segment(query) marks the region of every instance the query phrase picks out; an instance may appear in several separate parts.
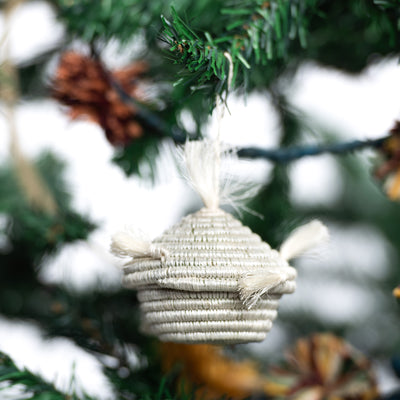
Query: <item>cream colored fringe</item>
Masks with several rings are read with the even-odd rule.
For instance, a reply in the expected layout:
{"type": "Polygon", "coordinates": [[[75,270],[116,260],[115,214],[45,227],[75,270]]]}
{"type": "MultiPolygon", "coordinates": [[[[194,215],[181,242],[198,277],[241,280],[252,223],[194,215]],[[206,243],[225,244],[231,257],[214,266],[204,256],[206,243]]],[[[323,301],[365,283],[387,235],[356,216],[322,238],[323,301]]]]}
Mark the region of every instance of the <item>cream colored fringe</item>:
{"type": "MultiPolygon", "coordinates": [[[[294,269],[290,267],[288,268],[281,268],[277,270],[263,269],[253,272],[248,273],[239,283],[239,289],[241,297],[244,303],[250,308],[258,301],[260,297],[267,293],[278,286],[283,284],[289,280],[295,278],[296,274],[294,269]]],[[[288,261],[304,253],[314,247],[328,240],[329,236],[327,228],[318,220],[315,220],[296,229],[285,241],[282,245],[280,250],[280,254],[284,260],[288,261]]]]}
{"type": "Polygon", "coordinates": [[[206,140],[199,141],[188,141],[183,148],[178,150],[178,155],[183,166],[182,171],[187,181],[200,196],[205,206],[210,209],[216,209],[221,205],[229,205],[239,212],[243,209],[252,212],[245,207],[244,203],[255,196],[261,187],[261,184],[249,181],[239,181],[231,174],[232,165],[238,162],[238,157],[235,149],[225,146],[221,146],[218,140],[206,140]]]}
{"type": "Polygon", "coordinates": [[[155,259],[160,259],[167,254],[166,250],[154,244],[141,232],[131,229],[127,229],[124,231],[120,231],[113,235],[110,248],[112,254],[118,257],[132,257],[132,259],[148,257],[155,259]]]}

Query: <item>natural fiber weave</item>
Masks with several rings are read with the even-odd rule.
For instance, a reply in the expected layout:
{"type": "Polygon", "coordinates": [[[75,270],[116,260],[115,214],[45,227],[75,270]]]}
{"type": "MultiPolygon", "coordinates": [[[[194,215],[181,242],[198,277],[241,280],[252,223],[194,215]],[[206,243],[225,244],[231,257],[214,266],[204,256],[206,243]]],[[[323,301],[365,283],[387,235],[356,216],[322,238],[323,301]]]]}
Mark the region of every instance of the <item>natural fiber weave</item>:
{"type": "Polygon", "coordinates": [[[190,141],[185,144],[182,155],[188,174],[188,180],[203,200],[205,207],[199,211],[186,217],[154,241],[145,240],[143,235],[128,231],[119,232],[112,237],[111,252],[120,257],[130,257],[130,261],[124,267],[123,285],[137,290],[143,317],[142,330],[165,341],[192,343],[238,343],[263,340],[277,315],[278,300],[284,293],[292,293],[295,289],[296,272],[287,262],[328,238],[327,228],[320,222],[316,220],[296,229],[284,242],[279,251],[274,250],[257,235],[219,207],[225,201],[234,205],[252,192],[247,185],[237,184],[230,180],[221,185],[221,162],[234,153],[229,152],[221,154],[221,147],[218,140],[213,142],[207,141],[190,141]]]}
{"type": "Polygon", "coordinates": [[[159,340],[190,343],[212,342],[217,343],[237,343],[263,340],[277,315],[278,300],[284,293],[292,293],[295,289],[296,271],[274,250],[231,215],[219,209],[204,208],[199,211],[184,218],[176,225],[152,242],[152,246],[163,250],[159,258],[146,257],[136,258],[124,268],[123,283],[125,287],[137,289],[143,317],[142,331],[158,336],[159,340]],[[285,273],[286,280],[271,289],[258,300],[250,310],[240,297],[240,281],[251,272],[285,273]]]}
{"type": "Polygon", "coordinates": [[[167,341],[190,343],[212,342],[217,343],[236,343],[263,340],[270,329],[273,321],[277,315],[278,300],[282,295],[272,295],[270,299],[262,299],[250,310],[246,309],[236,292],[198,292],[180,291],[165,289],[151,289],[149,290],[140,290],[138,294],[143,318],[142,330],[146,333],[158,336],[160,340],[167,341]]]}

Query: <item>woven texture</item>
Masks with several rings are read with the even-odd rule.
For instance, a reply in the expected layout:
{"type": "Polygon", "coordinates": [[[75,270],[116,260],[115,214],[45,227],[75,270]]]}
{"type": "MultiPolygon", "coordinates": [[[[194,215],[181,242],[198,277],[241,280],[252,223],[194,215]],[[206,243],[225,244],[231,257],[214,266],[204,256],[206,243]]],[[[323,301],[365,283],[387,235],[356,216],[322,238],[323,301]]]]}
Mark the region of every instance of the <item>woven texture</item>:
{"type": "Polygon", "coordinates": [[[143,315],[143,321],[142,330],[146,333],[158,336],[159,340],[166,341],[189,343],[203,343],[230,344],[264,340],[267,333],[272,327],[272,321],[276,319],[279,295],[274,295],[269,299],[262,299],[250,310],[245,308],[237,293],[231,292],[200,292],[176,291],[165,289],[140,290],[138,296],[141,303],[141,308],[143,315]]]}
{"type": "Polygon", "coordinates": [[[199,211],[184,218],[158,238],[153,241],[153,245],[163,249],[163,255],[158,259],[147,257],[137,258],[124,268],[123,283],[125,287],[137,289],[143,317],[142,331],[158,336],[160,340],[189,343],[238,343],[263,340],[270,329],[277,314],[278,300],[284,293],[292,293],[295,289],[296,271],[274,250],[231,215],[219,209],[213,210],[204,208],[199,211]],[[273,271],[284,271],[288,279],[275,287],[262,296],[250,310],[244,303],[239,296],[240,280],[249,273],[263,271],[267,274],[273,271]]]}

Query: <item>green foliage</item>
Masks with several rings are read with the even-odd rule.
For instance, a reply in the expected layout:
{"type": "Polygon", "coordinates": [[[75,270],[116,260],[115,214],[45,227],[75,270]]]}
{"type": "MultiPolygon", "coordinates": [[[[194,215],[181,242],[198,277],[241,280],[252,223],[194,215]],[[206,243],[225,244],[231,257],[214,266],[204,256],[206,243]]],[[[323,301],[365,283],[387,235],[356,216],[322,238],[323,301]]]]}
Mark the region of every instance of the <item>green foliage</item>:
{"type": "Polygon", "coordinates": [[[122,379],[118,374],[116,370],[108,369],[107,368],[106,373],[111,382],[118,388],[118,395],[121,400],[130,399],[153,400],[191,400],[195,398],[195,394],[187,390],[183,389],[178,392],[176,389],[177,383],[177,374],[178,370],[165,374],[164,374],[154,365],[152,365],[147,368],[134,372],[134,378],[122,379]]]}
{"type": "MultiPolygon", "coordinates": [[[[116,40],[122,44],[126,43],[137,34],[144,34],[147,40],[151,42],[157,38],[161,25],[160,14],[169,14],[171,3],[160,0],[149,1],[133,0],[101,0],[94,2],[90,0],[49,0],[56,8],[57,15],[64,24],[71,36],[87,42],[116,40]]],[[[225,4],[223,0],[199,0],[195,2],[188,0],[177,0],[173,2],[174,7],[190,17],[194,16],[199,27],[207,26],[219,17],[218,10],[221,4],[225,4]]]]}
{"type": "MultiPolygon", "coordinates": [[[[46,74],[45,72],[52,58],[59,53],[62,46],[59,42],[57,45],[16,66],[18,73],[19,88],[21,97],[26,99],[41,98],[48,95],[47,87],[48,83],[45,78],[46,74]]],[[[0,82],[1,84],[1,77],[0,82]]]]}
{"type": "MultiPolygon", "coordinates": [[[[115,388],[116,399],[121,400],[137,399],[146,400],[189,400],[194,398],[194,394],[186,390],[182,390],[178,393],[175,388],[176,386],[177,370],[163,376],[160,370],[157,368],[155,363],[151,363],[148,367],[133,371],[129,370],[126,365],[121,367],[130,372],[128,376],[122,377],[118,372],[120,369],[105,368],[105,373],[115,388]],[[134,377],[130,376],[134,373],[134,377]]],[[[70,394],[65,394],[56,389],[54,386],[28,370],[19,368],[15,364],[6,354],[0,352],[0,386],[0,397],[1,397],[2,390],[17,387],[21,395],[28,399],[37,400],[94,400],[93,398],[84,393],[79,395],[74,392],[70,394]]]]}
{"type": "Polygon", "coordinates": [[[226,51],[231,55],[234,67],[233,84],[239,76],[239,81],[243,82],[253,65],[267,65],[270,60],[287,57],[289,43],[298,38],[302,47],[306,45],[306,31],[309,15],[314,13],[316,9],[316,0],[300,1],[289,1],[277,0],[268,2],[261,0],[252,1],[235,1],[220,9],[221,17],[221,24],[215,28],[217,32],[206,32],[202,35],[196,33],[172,8],[172,22],[163,17],[164,29],[163,35],[175,57],[175,62],[183,64],[192,75],[181,79],[186,83],[190,82],[196,87],[200,87],[212,80],[217,94],[227,89],[227,77],[229,70],[229,62],[225,55],[226,51]],[[218,32],[220,25],[226,27],[223,32],[218,32]]]}
{"type": "MultiPolygon", "coordinates": [[[[7,237],[7,245],[0,250],[0,257],[2,261],[23,258],[36,260],[56,250],[63,244],[77,240],[86,239],[89,233],[94,229],[95,225],[86,218],[71,209],[71,196],[63,179],[64,164],[49,153],[45,153],[37,161],[37,168],[50,190],[58,206],[59,210],[54,216],[35,210],[30,207],[18,182],[18,178],[12,165],[4,166],[0,169],[0,214],[5,218],[5,223],[0,228],[0,235],[7,237]]],[[[0,275],[5,272],[5,268],[0,269],[0,275]]]]}
{"type": "Polygon", "coordinates": [[[139,317],[139,311],[135,292],[128,290],[123,290],[116,292],[89,291],[83,294],[72,293],[64,288],[47,286],[37,282],[20,282],[16,280],[11,283],[8,277],[8,281],[0,280],[0,313],[10,318],[17,317],[36,321],[44,330],[49,337],[63,336],[72,340],[78,345],[98,355],[108,355],[118,361],[115,367],[104,366],[104,372],[114,386],[117,399],[125,400],[134,398],[159,400],[170,399],[191,399],[192,397],[183,393],[179,396],[176,392],[176,370],[167,375],[161,370],[157,342],[145,337],[138,331],[139,317]],[[135,351],[139,350],[139,365],[132,366],[129,361],[129,353],[126,346],[133,346],[135,351]],[[8,283],[4,287],[1,283],[8,283]],[[22,291],[24,296],[20,298],[22,291]]]}
{"type": "Polygon", "coordinates": [[[391,8],[395,8],[399,9],[399,4],[398,0],[374,0],[374,4],[375,4],[385,9],[391,8]]]}
{"type": "Polygon", "coordinates": [[[69,33],[74,36],[88,42],[99,40],[107,41],[111,39],[117,39],[122,43],[126,42],[130,39],[142,28],[152,23],[158,14],[159,16],[162,11],[162,2],[158,1],[122,0],[115,1],[107,0],[101,0],[94,2],[90,0],[53,0],[54,5],[57,7],[57,12],[60,19],[64,22],[69,33]]]}
{"type": "MultiPolygon", "coordinates": [[[[160,15],[169,12],[170,3],[159,0],[150,1],[132,0],[101,0],[94,2],[90,0],[50,0],[56,8],[58,17],[65,25],[69,34],[74,37],[90,43],[97,41],[105,43],[111,40],[116,40],[121,44],[127,44],[136,34],[144,34],[147,41],[152,42],[156,39],[161,27],[160,15]]],[[[216,3],[209,0],[201,0],[194,2],[187,0],[175,0],[175,7],[193,15],[197,15],[200,25],[205,21],[210,22],[210,16],[215,13],[209,7],[216,3]]]]}
{"type": "Polygon", "coordinates": [[[148,135],[149,136],[144,136],[134,141],[129,145],[125,147],[117,148],[112,161],[117,164],[124,171],[127,176],[134,174],[136,174],[153,181],[156,173],[155,168],[155,161],[159,152],[159,139],[156,137],[148,135]]]}
{"type": "MultiPolygon", "coordinates": [[[[91,398],[85,395],[79,396],[75,394],[66,395],[57,390],[53,385],[46,382],[40,377],[25,369],[19,369],[8,356],[0,352],[0,384],[5,383],[6,384],[5,388],[10,388],[15,386],[29,397],[23,397],[35,400],[90,400],[91,398]]],[[[0,389],[0,398],[1,396],[1,392],[4,387],[0,389]]]]}
{"type": "Polygon", "coordinates": [[[350,1],[346,0],[322,0],[319,5],[319,11],[323,18],[316,16],[310,20],[307,52],[301,57],[310,59],[333,68],[338,68],[353,73],[359,72],[376,58],[392,54],[399,50],[399,35],[400,27],[398,23],[399,7],[383,9],[369,0],[350,1]]]}

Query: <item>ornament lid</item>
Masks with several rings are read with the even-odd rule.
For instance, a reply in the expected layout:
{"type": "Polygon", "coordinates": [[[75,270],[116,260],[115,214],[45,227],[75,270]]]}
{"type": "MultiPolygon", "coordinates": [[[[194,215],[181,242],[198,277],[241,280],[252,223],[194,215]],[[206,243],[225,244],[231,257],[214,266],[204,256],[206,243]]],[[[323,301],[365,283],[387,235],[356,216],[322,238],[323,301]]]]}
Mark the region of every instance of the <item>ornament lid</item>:
{"type": "Polygon", "coordinates": [[[272,294],[292,293],[295,289],[296,270],[291,267],[278,251],[274,250],[257,235],[230,214],[220,209],[213,209],[203,208],[197,212],[187,216],[152,242],[153,246],[162,249],[163,254],[157,261],[146,258],[135,259],[124,268],[124,274],[123,282],[125,286],[138,288],[149,285],[179,290],[194,291],[207,291],[236,292],[243,286],[244,280],[254,273],[270,277],[273,285],[267,293],[272,294]]]}

